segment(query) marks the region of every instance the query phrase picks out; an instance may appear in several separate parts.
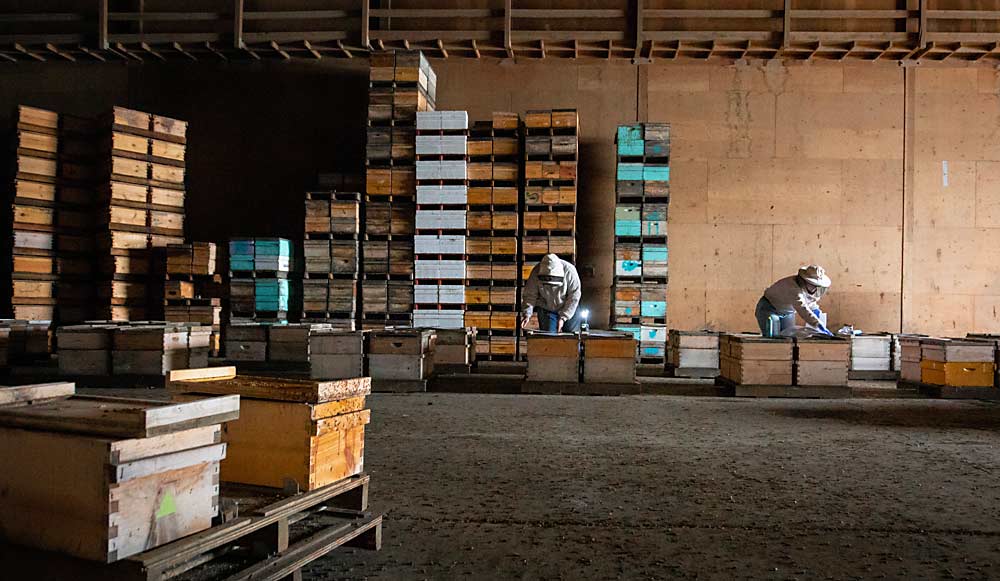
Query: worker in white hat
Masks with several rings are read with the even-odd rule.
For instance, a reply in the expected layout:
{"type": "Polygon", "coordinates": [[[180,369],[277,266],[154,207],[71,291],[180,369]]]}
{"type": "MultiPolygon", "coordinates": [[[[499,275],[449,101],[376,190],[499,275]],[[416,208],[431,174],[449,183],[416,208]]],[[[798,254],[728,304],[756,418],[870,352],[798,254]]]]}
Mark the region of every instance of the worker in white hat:
{"type": "Polygon", "coordinates": [[[828,290],[832,282],[822,266],[815,265],[801,266],[797,274],[780,279],[768,288],[758,302],[755,313],[762,335],[767,336],[777,335],[781,331],[794,326],[796,312],[807,325],[817,328],[824,333],[832,335],[825,325],[822,312],[818,303],[828,290]],[[776,331],[771,324],[772,316],[777,317],[780,329],[776,331]]]}
{"type": "Polygon", "coordinates": [[[580,317],[577,311],[581,298],[581,284],[577,269],[571,263],[560,258],[555,254],[547,254],[533,267],[525,284],[522,297],[524,305],[523,319],[526,323],[537,309],[540,330],[550,332],[575,332],[580,326],[580,317]]]}

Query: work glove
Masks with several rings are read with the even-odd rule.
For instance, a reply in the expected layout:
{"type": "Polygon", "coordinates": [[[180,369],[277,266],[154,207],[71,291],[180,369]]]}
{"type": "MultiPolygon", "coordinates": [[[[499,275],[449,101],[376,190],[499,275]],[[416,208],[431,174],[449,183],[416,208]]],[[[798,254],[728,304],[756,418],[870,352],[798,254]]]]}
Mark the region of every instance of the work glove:
{"type": "Polygon", "coordinates": [[[818,307],[812,309],[813,314],[817,317],[820,321],[816,327],[824,334],[832,337],[834,334],[830,330],[826,328],[824,324],[821,322],[823,313],[818,307]]]}

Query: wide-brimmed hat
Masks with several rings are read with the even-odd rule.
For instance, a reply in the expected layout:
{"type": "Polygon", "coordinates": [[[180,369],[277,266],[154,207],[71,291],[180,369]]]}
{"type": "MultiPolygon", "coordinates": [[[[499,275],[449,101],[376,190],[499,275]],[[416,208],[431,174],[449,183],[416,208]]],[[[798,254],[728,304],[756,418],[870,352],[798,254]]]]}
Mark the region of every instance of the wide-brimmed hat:
{"type": "Polygon", "coordinates": [[[824,267],[817,265],[808,265],[806,266],[802,266],[798,271],[798,276],[808,283],[820,287],[826,288],[830,287],[832,282],[830,278],[826,273],[824,267]]]}
{"type": "Polygon", "coordinates": [[[540,282],[551,284],[562,284],[565,274],[562,260],[555,254],[546,254],[540,262],[538,273],[540,282]]]}

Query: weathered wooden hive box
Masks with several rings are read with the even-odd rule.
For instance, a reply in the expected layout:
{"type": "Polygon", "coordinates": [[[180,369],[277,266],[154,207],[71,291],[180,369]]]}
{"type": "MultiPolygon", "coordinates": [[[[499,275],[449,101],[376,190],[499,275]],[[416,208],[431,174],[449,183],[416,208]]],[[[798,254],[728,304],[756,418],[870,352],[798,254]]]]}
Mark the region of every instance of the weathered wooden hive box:
{"type": "Polygon", "coordinates": [[[884,334],[856,335],[851,338],[851,363],[850,370],[855,371],[888,371],[892,369],[892,359],[893,335],[884,332],[884,334]]]}
{"type": "Polygon", "coordinates": [[[846,386],[848,382],[848,375],[850,363],[851,344],[849,340],[841,338],[816,338],[796,339],[795,384],[803,386],[846,386]]]}
{"type": "Polygon", "coordinates": [[[958,339],[927,338],[921,341],[921,382],[929,384],[956,387],[992,387],[994,383],[995,344],[987,342],[958,339]]]}
{"type": "Polygon", "coordinates": [[[370,392],[370,378],[362,377],[332,381],[293,380],[236,375],[233,367],[219,367],[172,374],[167,388],[174,397],[183,401],[218,394],[237,394],[241,396],[241,412],[239,420],[227,423],[223,430],[223,440],[230,448],[221,472],[223,481],[283,489],[292,481],[302,490],[312,490],[360,473],[363,469],[365,425],[369,423],[370,411],[365,408],[365,398],[370,392]]]}
{"type": "Polygon", "coordinates": [[[310,370],[312,379],[339,379],[359,377],[366,375],[365,370],[366,347],[368,331],[346,331],[330,329],[325,329],[320,331],[314,331],[310,337],[310,370]]]}
{"type": "Polygon", "coordinates": [[[692,331],[670,330],[668,335],[667,360],[670,365],[677,368],[713,369],[719,369],[720,347],[720,338],[719,333],[710,331],[692,331]]]}
{"type": "Polygon", "coordinates": [[[526,377],[527,381],[554,382],[579,382],[580,339],[578,335],[566,333],[560,334],[540,333],[536,332],[527,336],[527,370],[526,377]]]}
{"type": "Polygon", "coordinates": [[[736,384],[753,385],[780,385],[791,386],[793,378],[793,340],[782,338],[766,338],[759,335],[743,334],[729,334],[721,336],[720,345],[720,371],[722,376],[736,384]]]}
{"type": "Polygon", "coordinates": [[[414,381],[427,379],[433,370],[435,343],[436,336],[434,330],[397,329],[393,330],[373,331],[370,341],[369,364],[372,379],[407,380],[414,381]]]}
{"type": "Polygon", "coordinates": [[[635,382],[636,374],[636,357],[638,346],[636,339],[631,333],[600,331],[593,331],[582,336],[583,346],[583,378],[585,383],[618,383],[629,384],[635,382]]]}
{"type": "Polygon", "coordinates": [[[217,397],[186,403],[76,396],[71,383],[0,388],[0,514],[0,535],[11,543],[59,552],[94,561],[110,563],[209,528],[218,511],[220,461],[227,455],[219,424],[239,417],[238,396],[217,397]]]}

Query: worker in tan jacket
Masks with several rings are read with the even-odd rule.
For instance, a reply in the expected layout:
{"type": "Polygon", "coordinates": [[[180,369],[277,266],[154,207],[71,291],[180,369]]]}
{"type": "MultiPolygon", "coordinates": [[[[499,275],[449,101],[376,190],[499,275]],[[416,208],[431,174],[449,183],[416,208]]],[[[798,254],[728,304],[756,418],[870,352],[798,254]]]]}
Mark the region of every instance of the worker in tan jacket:
{"type": "Polygon", "coordinates": [[[828,290],[832,282],[821,265],[810,265],[801,267],[796,275],[782,278],[769,287],[757,303],[755,315],[763,336],[779,336],[780,332],[794,326],[797,313],[807,325],[818,328],[822,333],[832,335],[825,325],[824,316],[819,307],[819,302],[828,290]]]}
{"type": "Polygon", "coordinates": [[[531,271],[524,287],[522,297],[525,307],[522,316],[526,323],[537,309],[540,330],[550,332],[574,332],[579,329],[580,319],[578,308],[581,298],[581,285],[578,273],[573,264],[560,258],[555,254],[547,254],[531,271]]]}

